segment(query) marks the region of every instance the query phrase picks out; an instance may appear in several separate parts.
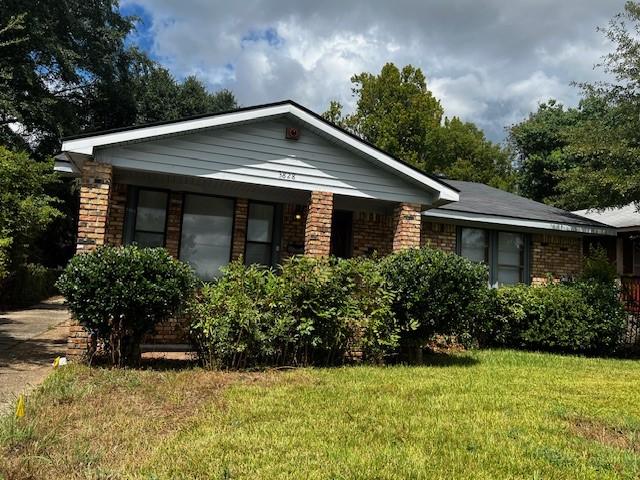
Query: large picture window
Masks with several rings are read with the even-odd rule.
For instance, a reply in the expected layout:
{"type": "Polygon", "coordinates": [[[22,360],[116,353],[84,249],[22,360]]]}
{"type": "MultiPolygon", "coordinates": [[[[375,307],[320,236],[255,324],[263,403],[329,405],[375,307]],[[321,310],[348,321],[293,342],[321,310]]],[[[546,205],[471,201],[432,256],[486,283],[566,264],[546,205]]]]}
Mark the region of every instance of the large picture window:
{"type": "Polygon", "coordinates": [[[202,280],[211,280],[220,275],[220,268],[230,261],[233,225],[234,203],[232,199],[192,194],[188,194],[184,196],[180,252],[180,259],[190,264],[202,280]]]}
{"type": "Polygon", "coordinates": [[[252,202],[249,205],[246,240],[245,262],[247,265],[256,264],[264,265],[268,266],[272,265],[274,228],[275,209],[274,205],[270,204],[256,203],[252,202]]]}
{"type": "Polygon", "coordinates": [[[529,283],[529,248],[530,242],[527,234],[512,232],[504,232],[472,228],[459,228],[458,254],[473,261],[485,263],[489,269],[489,280],[491,285],[511,285],[519,283],[529,283]]]}
{"type": "Polygon", "coordinates": [[[132,188],[128,203],[127,214],[125,224],[125,243],[135,243],[143,247],[162,247],[165,243],[165,235],[167,212],[168,196],[168,192],[159,190],[144,189],[132,188]]]}

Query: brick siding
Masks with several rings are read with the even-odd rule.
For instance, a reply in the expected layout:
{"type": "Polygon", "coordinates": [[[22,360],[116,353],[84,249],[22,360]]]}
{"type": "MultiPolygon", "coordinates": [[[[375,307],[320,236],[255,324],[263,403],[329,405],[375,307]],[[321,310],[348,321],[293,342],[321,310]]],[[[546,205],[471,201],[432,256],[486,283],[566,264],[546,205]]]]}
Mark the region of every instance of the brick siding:
{"type": "Polygon", "coordinates": [[[393,216],[379,213],[365,212],[354,212],[353,217],[353,256],[368,256],[375,252],[379,255],[386,255],[392,252],[393,244],[394,222],[393,216]]]}
{"type": "Polygon", "coordinates": [[[165,242],[165,247],[170,254],[175,258],[179,258],[179,252],[181,237],[182,209],[183,207],[183,197],[182,193],[176,192],[170,192],[169,205],[167,213],[167,222],[165,242]]]}
{"type": "Polygon", "coordinates": [[[421,241],[421,246],[427,246],[447,252],[452,253],[456,253],[456,244],[457,240],[456,231],[456,225],[450,224],[433,222],[422,220],[421,241]]]}
{"type": "Polygon", "coordinates": [[[243,198],[239,198],[235,200],[234,220],[234,224],[232,238],[232,248],[231,259],[236,260],[243,256],[245,252],[245,247],[247,230],[248,214],[248,200],[243,198]]]}
{"type": "Polygon", "coordinates": [[[581,272],[583,259],[583,243],[581,237],[572,237],[557,235],[536,234],[532,236],[532,262],[531,275],[533,284],[545,284],[549,275],[555,280],[573,277],[577,275],[581,272]]]}
{"type": "Polygon", "coordinates": [[[286,204],[283,208],[282,235],[280,260],[283,261],[294,255],[304,253],[305,235],[305,230],[307,215],[307,205],[286,204]],[[295,219],[297,213],[300,215],[300,219],[295,219]]]}
{"type": "Polygon", "coordinates": [[[108,213],[107,227],[106,244],[110,245],[119,246],[123,244],[124,225],[126,210],[128,187],[126,184],[113,184],[110,203],[108,213]]]}

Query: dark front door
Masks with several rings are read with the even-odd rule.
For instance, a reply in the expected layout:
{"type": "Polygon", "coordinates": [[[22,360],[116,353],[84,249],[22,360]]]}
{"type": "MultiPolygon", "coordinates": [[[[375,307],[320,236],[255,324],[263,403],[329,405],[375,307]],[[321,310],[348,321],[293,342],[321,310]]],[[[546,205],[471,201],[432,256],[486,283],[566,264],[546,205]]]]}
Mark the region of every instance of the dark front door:
{"type": "Polygon", "coordinates": [[[331,242],[331,254],[340,258],[351,258],[353,253],[352,248],[352,232],[353,214],[351,211],[339,210],[334,210],[332,219],[331,242]]]}

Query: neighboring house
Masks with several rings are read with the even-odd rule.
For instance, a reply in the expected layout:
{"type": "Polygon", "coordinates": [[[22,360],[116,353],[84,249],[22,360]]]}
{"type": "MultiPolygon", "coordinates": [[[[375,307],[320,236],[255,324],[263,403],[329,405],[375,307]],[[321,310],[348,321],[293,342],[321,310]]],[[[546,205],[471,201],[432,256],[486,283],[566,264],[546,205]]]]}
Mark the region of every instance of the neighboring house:
{"type": "MultiPolygon", "coordinates": [[[[55,170],[80,177],[81,185],[77,251],[87,251],[103,244],[119,245],[133,242],[147,246],[165,246],[171,254],[191,264],[202,279],[209,280],[218,276],[220,267],[241,256],[246,262],[273,265],[294,254],[351,257],[428,245],[455,252],[489,264],[492,283],[542,282],[549,275],[557,278],[573,276],[581,270],[583,237],[613,235],[616,231],[598,222],[476,183],[446,181],[429,176],[332,124],[291,100],[229,112],[64,138],[61,152],[56,158],[55,170]]],[[[81,329],[74,328],[72,336],[82,337],[81,329]]],[[[170,326],[164,329],[168,339],[173,334],[170,326]]]]}
{"type": "Polygon", "coordinates": [[[610,259],[616,263],[618,274],[623,277],[640,277],[640,214],[633,203],[620,208],[611,208],[600,210],[593,209],[576,211],[574,213],[598,222],[606,224],[615,229],[617,236],[604,238],[594,237],[587,240],[586,248],[597,245],[603,247],[607,252],[610,259]]]}

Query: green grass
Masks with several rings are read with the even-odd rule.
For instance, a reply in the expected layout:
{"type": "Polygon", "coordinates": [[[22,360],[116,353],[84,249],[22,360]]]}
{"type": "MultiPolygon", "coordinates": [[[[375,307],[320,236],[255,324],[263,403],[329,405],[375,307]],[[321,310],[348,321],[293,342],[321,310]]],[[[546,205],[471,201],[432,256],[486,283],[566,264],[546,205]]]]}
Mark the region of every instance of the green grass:
{"type": "Polygon", "coordinates": [[[418,367],[354,367],[255,373],[206,372],[195,368],[182,371],[113,371],[71,367],[53,374],[27,404],[27,417],[19,422],[6,420],[0,428],[0,471],[11,477],[60,478],[318,478],[636,478],[640,477],[640,363],[631,360],[597,359],[507,351],[477,351],[455,356],[431,358],[431,364],[418,367]]]}

